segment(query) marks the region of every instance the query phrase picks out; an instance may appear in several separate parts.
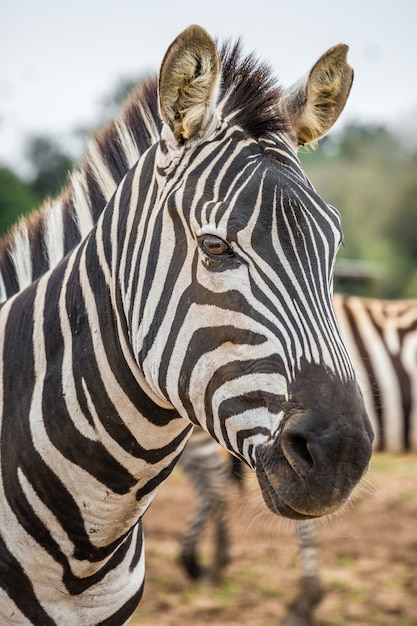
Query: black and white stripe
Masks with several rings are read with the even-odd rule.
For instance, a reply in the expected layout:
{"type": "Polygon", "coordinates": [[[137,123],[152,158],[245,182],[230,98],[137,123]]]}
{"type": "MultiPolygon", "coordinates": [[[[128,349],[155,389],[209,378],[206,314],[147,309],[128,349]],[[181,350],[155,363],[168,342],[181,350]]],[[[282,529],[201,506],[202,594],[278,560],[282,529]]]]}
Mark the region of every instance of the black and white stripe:
{"type": "Polygon", "coordinates": [[[360,386],[365,400],[365,404],[376,434],[375,449],[391,452],[399,452],[417,449],[417,300],[385,300],[344,296],[336,293],[333,301],[336,314],[342,333],[352,357],[360,386]]]}
{"type": "MultiPolygon", "coordinates": [[[[417,300],[384,300],[335,294],[333,300],[336,316],[351,355],[368,411],[374,426],[376,450],[394,453],[417,450],[417,300]]],[[[204,448],[207,442],[202,435],[194,441],[194,434],[186,448],[187,462],[183,469],[193,484],[199,486],[198,494],[199,504],[194,518],[184,532],[182,544],[190,547],[187,553],[189,560],[182,562],[188,572],[192,564],[195,576],[202,574],[198,568],[198,547],[203,527],[213,520],[213,511],[222,510],[230,482],[225,464],[220,466],[216,450],[212,449],[213,459],[200,453],[200,447],[204,448]],[[215,489],[222,480],[222,488],[215,489]]],[[[296,529],[299,544],[302,572],[299,592],[289,607],[288,619],[307,623],[311,621],[314,608],[323,595],[317,556],[317,543],[314,522],[298,522],[296,529]]],[[[225,555],[229,555],[230,547],[227,542],[222,543],[225,555]]]]}
{"type": "MultiPolygon", "coordinates": [[[[375,450],[393,453],[417,452],[417,300],[385,300],[335,294],[333,299],[335,311],[344,338],[351,355],[356,373],[375,432],[375,450]]],[[[297,530],[302,568],[302,575],[299,592],[289,608],[288,619],[311,623],[313,610],[324,592],[321,582],[317,554],[318,550],[315,524],[310,522],[297,522],[297,530]]]]}
{"type": "Polygon", "coordinates": [[[334,258],[341,237],[338,213],[319,198],[304,175],[295,154],[296,144],[304,142],[308,123],[313,139],[328,130],[342,109],[352,80],[344,45],[332,49],[321,58],[305,82],[286,94],[275,88],[268,73],[251,59],[240,59],[238,47],[223,53],[223,82],[221,89],[217,49],[213,41],[200,27],[190,27],[170,47],[160,70],[160,103],[164,124],[157,118],[155,82],[147,83],[122,117],[96,138],[80,172],[74,173],[64,194],[39,214],[19,224],[3,244],[0,254],[2,306],[0,311],[1,459],[0,618],[6,624],[123,624],[128,620],[142,593],[144,569],[141,520],[159,485],[169,476],[196,423],[256,471],[266,501],[273,511],[297,519],[316,517],[338,509],[368,466],[372,436],[347,353],[335,323],[331,302],[331,277],[334,258]],[[341,88],[325,124],[319,98],[307,81],[314,82],[328,95],[327,80],[341,88]],[[139,162],[128,170],[136,153],[139,162]]]}

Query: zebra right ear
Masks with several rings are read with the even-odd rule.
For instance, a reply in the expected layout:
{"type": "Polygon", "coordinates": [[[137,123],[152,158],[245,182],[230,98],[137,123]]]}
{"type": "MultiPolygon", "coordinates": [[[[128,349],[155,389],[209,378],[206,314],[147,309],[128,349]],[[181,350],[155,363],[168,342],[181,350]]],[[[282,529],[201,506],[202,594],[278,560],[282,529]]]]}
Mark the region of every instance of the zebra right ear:
{"type": "Polygon", "coordinates": [[[178,144],[183,144],[191,139],[203,137],[215,116],[215,111],[218,79],[220,72],[220,63],[219,56],[215,42],[205,30],[199,26],[193,25],[182,32],[174,41],[168,49],[162,63],[159,78],[159,102],[162,119],[170,128],[178,144]]]}
{"type": "Polygon", "coordinates": [[[284,99],[289,116],[298,141],[298,145],[303,145],[315,141],[324,136],[337,120],[344,107],[350,92],[353,79],[353,70],[347,62],[348,45],[338,44],[326,52],[316,63],[306,77],[284,91],[284,99]]]}

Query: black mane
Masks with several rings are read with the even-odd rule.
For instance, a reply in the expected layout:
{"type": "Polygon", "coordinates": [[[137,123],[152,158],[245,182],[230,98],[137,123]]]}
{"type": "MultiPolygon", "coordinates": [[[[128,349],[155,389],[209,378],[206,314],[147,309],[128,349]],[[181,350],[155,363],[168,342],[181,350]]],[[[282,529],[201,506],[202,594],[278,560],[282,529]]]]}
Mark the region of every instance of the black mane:
{"type": "Polygon", "coordinates": [[[270,67],[256,58],[254,54],[243,56],[241,40],[235,43],[227,42],[220,47],[220,54],[222,61],[222,75],[221,98],[226,97],[223,109],[224,117],[231,116],[234,122],[251,136],[256,139],[268,133],[278,133],[289,130],[289,120],[281,105],[282,91],[270,67]]]}

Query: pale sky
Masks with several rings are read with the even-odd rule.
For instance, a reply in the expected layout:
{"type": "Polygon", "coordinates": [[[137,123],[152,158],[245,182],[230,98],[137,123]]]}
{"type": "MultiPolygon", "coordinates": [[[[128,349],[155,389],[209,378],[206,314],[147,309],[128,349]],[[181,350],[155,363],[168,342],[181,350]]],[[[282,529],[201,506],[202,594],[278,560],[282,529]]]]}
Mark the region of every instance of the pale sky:
{"type": "Polygon", "coordinates": [[[0,11],[0,164],[19,164],[23,138],[29,133],[58,133],[64,140],[75,127],[95,124],[103,97],[111,93],[119,78],[130,78],[158,68],[167,48],[178,33],[191,23],[198,23],[217,38],[242,36],[246,52],[254,51],[270,63],[283,85],[292,84],[307,72],[321,54],[334,44],[344,42],[350,46],[348,59],[355,71],[355,82],[346,108],[336,128],[353,120],[400,125],[412,124],[417,116],[417,2],[412,0],[299,0],[290,2],[278,0],[125,0],[2,0],[0,11]]]}

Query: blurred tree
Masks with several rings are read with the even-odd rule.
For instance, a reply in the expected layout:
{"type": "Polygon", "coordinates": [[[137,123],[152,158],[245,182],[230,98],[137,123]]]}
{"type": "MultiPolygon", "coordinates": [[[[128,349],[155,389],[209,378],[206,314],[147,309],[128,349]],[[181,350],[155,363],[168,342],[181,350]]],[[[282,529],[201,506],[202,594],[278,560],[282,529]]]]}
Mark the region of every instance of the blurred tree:
{"type": "Polygon", "coordinates": [[[359,159],[378,158],[378,160],[391,162],[393,157],[397,158],[401,151],[400,144],[385,126],[377,125],[363,125],[355,123],[351,123],[345,127],[338,143],[338,153],[341,158],[357,162],[359,159]]]}
{"type": "Polygon", "coordinates": [[[369,281],[361,280],[357,282],[344,282],[341,289],[361,295],[373,295],[379,297],[396,297],[417,296],[417,291],[413,291],[410,277],[416,269],[417,257],[413,257],[411,250],[416,232],[417,216],[416,193],[417,155],[404,149],[403,143],[386,128],[379,126],[364,127],[356,124],[345,127],[339,134],[326,139],[318,149],[300,154],[307,172],[321,196],[328,202],[338,208],[341,214],[345,245],[340,249],[338,257],[341,261],[354,260],[352,266],[360,269],[363,278],[368,271],[369,281]]]}
{"type": "Polygon", "coordinates": [[[412,155],[400,177],[396,180],[397,194],[397,199],[394,209],[390,214],[385,226],[386,236],[392,243],[391,256],[392,262],[390,276],[390,292],[395,294],[398,290],[404,297],[417,297],[417,153],[412,155]]]}
{"type": "Polygon", "coordinates": [[[41,198],[57,195],[65,183],[68,172],[73,165],[73,160],[60,146],[58,141],[51,136],[33,136],[28,140],[25,152],[26,159],[34,173],[30,183],[31,190],[41,198]]]}
{"type": "Polygon", "coordinates": [[[13,173],[9,169],[1,168],[0,171],[0,237],[4,234],[18,217],[29,212],[38,205],[39,199],[30,189],[26,183],[22,181],[13,173]]]}

